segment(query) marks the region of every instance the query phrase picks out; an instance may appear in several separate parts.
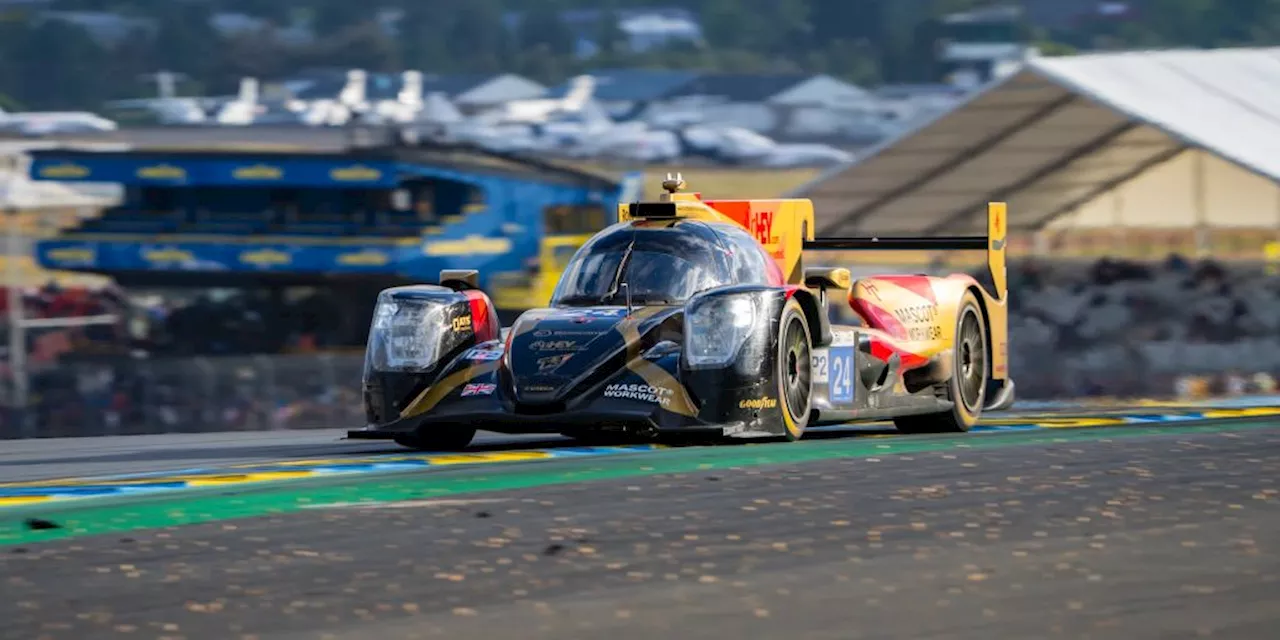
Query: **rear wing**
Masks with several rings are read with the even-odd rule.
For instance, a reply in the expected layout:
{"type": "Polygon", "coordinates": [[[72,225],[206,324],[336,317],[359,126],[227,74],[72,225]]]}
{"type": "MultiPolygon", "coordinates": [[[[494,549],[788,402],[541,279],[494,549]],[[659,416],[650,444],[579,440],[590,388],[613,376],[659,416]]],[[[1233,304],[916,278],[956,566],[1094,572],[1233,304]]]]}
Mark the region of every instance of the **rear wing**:
{"type": "Polygon", "coordinates": [[[986,251],[988,268],[996,300],[1005,301],[1007,294],[1006,240],[1007,224],[1007,203],[993,202],[987,205],[987,234],[978,236],[898,237],[828,237],[805,240],[802,247],[806,250],[957,251],[961,250],[986,251]]]}
{"type": "MultiPolygon", "coordinates": [[[[993,291],[984,292],[991,298],[985,301],[984,312],[987,316],[991,353],[991,376],[994,381],[1007,381],[1009,376],[1008,365],[1008,324],[1006,251],[1007,245],[1007,203],[993,202],[987,205],[987,234],[978,236],[916,237],[830,237],[807,240],[802,244],[805,250],[867,250],[936,251],[985,250],[993,291]]],[[[1011,402],[1012,385],[1002,386],[1001,399],[995,406],[1005,406],[999,402],[1011,402]]],[[[847,269],[844,274],[844,281],[848,283],[847,269]]]]}

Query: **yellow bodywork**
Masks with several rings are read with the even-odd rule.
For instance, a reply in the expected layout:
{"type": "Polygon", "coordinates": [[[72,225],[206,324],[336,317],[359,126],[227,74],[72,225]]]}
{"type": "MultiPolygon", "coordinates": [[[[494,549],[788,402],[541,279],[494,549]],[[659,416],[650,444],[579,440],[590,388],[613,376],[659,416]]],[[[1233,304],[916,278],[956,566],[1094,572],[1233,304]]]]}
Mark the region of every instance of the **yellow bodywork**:
{"type": "Polygon", "coordinates": [[[545,236],[542,241],[539,252],[537,273],[531,276],[516,274],[495,278],[496,282],[492,287],[492,300],[498,309],[527,309],[547,306],[563,272],[575,251],[589,240],[594,234],[545,236]]]}
{"type": "MultiPolygon", "coordinates": [[[[804,241],[814,239],[814,213],[812,201],[805,199],[702,200],[700,194],[677,192],[684,185],[682,180],[671,180],[663,185],[670,192],[661,194],[659,202],[675,203],[675,218],[737,224],[749,231],[779,265],[787,283],[799,285],[803,280],[802,254],[804,241]]],[[[649,219],[654,216],[632,214],[632,203],[620,203],[618,210],[619,221],[649,219]]]]}

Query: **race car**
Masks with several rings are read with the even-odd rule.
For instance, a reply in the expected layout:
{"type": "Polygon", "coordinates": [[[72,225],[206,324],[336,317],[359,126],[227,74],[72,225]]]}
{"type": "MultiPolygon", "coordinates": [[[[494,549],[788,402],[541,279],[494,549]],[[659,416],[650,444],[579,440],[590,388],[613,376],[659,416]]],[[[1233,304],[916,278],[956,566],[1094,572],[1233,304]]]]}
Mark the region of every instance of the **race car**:
{"type": "Polygon", "coordinates": [[[477,271],[442,271],[439,284],[394,287],[379,294],[367,346],[362,390],[368,425],[347,434],[354,439],[387,439],[417,449],[448,450],[466,447],[479,429],[509,433],[558,433],[585,440],[679,436],[800,440],[808,426],[890,419],[904,433],[965,432],[987,411],[1006,409],[1013,403],[1014,386],[1008,374],[1005,204],[989,203],[987,235],[938,238],[813,238],[814,212],[809,199],[704,200],[677,177],[666,180],[658,200],[619,204],[618,222],[597,233],[576,252],[559,281],[549,307],[526,311],[509,327],[500,327],[492,301],[477,286],[477,271]],[[989,271],[986,285],[970,276],[889,275],[854,279],[845,267],[804,267],[805,254],[825,250],[886,250],[985,250],[989,271]],[[830,304],[849,304],[863,323],[854,327],[831,324],[830,304]]]}

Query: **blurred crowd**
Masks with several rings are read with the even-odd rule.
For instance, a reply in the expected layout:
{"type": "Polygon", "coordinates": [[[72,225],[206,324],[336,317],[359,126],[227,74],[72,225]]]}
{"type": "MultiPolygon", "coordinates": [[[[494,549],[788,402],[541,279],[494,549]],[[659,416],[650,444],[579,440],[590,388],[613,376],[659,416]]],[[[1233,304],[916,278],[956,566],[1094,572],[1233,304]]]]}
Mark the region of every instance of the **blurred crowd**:
{"type": "Polygon", "coordinates": [[[324,428],[361,426],[363,413],[358,396],[362,357],[354,354],[300,354],[251,357],[83,360],[43,371],[32,377],[31,410],[24,424],[8,413],[0,417],[0,438],[37,434],[44,437],[83,435],[126,435],[152,433],[324,428]]]}
{"type": "MultiPolygon", "coordinates": [[[[28,336],[32,375],[30,424],[42,435],[56,435],[357,426],[363,419],[358,396],[363,343],[372,306],[346,292],[315,290],[289,294],[205,292],[186,298],[157,295],[131,295],[111,287],[95,291],[51,286],[24,294],[26,317],[119,316],[112,324],[33,330],[28,336]]],[[[1280,277],[1265,274],[1262,266],[1188,261],[1175,256],[1157,265],[1103,259],[1093,263],[1023,261],[1010,265],[1011,369],[1022,399],[1274,394],[1280,370],[1280,277]]],[[[0,439],[23,432],[8,413],[0,416],[0,439]]]]}
{"type": "MultiPolygon", "coordinates": [[[[42,435],[115,434],[278,428],[307,428],[360,423],[358,387],[362,358],[360,354],[371,310],[330,291],[304,291],[286,298],[257,291],[204,291],[193,296],[129,295],[115,286],[96,289],[49,286],[22,293],[25,319],[115,317],[111,323],[29,329],[26,333],[30,390],[25,424],[42,435]]],[[[6,401],[10,390],[8,292],[0,297],[3,360],[0,376],[6,401]]],[[[0,438],[22,435],[24,426],[11,412],[0,412],[0,438]]]]}
{"type": "MultiPolygon", "coordinates": [[[[119,289],[112,287],[96,290],[84,288],[64,288],[52,283],[36,291],[21,291],[22,317],[30,319],[79,318],[106,315],[120,316],[130,305],[119,289]]],[[[100,348],[125,343],[124,324],[95,324],[72,329],[62,328],[36,330],[27,333],[27,352],[31,361],[38,364],[53,363],[64,354],[72,352],[92,352],[100,348]]],[[[6,354],[9,344],[10,289],[0,287],[0,314],[6,354]]]]}
{"type": "MultiPolygon", "coordinates": [[[[50,363],[61,358],[72,358],[143,353],[155,357],[206,356],[238,356],[271,353],[292,353],[362,346],[371,306],[334,291],[319,289],[297,291],[286,297],[261,290],[206,290],[192,294],[138,293],[127,294],[115,285],[102,288],[64,287],[51,283],[36,291],[23,291],[23,317],[30,319],[69,318],[110,315],[118,319],[113,323],[28,330],[28,352],[33,363],[50,363]]],[[[8,291],[0,288],[0,326],[8,337],[8,291]]]]}
{"type": "Polygon", "coordinates": [[[359,300],[335,291],[315,289],[292,293],[288,296],[253,290],[204,292],[197,296],[179,301],[161,296],[152,296],[148,308],[152,328],[147,353],[169,356],[219,356],[273,353],[301,353],[363,346],[374,299],[359,300]]]}

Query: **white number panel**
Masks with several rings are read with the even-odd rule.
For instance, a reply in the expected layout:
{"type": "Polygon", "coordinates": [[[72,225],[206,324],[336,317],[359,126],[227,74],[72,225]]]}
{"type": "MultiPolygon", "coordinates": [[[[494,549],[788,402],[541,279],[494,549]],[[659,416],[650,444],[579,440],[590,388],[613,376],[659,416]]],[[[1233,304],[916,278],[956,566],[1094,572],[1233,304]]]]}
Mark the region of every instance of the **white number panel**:
{"type": "Polygon", "coordinates": [[[823,350],[814,352],[811,358],[811,363],[812,381],[815,383],[820,383],[824,384],[828,382],[828,354],[826,350],[823,350]]]}

